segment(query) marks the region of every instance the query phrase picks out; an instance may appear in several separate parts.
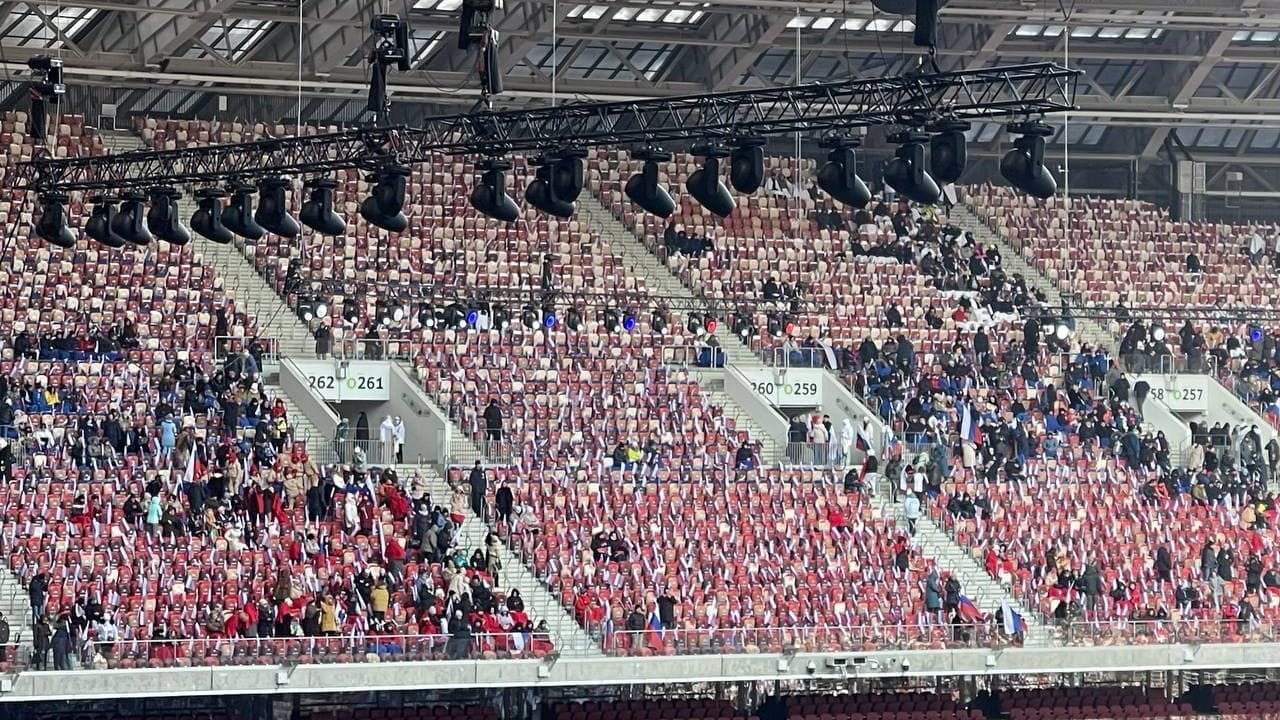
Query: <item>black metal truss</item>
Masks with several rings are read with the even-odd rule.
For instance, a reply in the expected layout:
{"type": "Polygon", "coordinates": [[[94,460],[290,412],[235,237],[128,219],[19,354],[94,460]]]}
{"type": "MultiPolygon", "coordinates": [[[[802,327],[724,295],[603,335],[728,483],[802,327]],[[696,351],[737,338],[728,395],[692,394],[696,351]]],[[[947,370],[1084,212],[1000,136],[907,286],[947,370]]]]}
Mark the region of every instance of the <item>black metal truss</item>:
{"type": "Polygon", "coordinates": [[[1073,110],[1079,72],[1050,62],[943,73],[929,73],[630,102],[574,103],[538,109],[475,113],[426,119],[422,128],[391,127],[178,150],[64,159],[42,158],[12,167],[9,187],[29,187],[44,192],[55,190],[122,190],[160,184],[175,185],[286,175],[316,175],[346,168],[372,168],[391,160],[403,164],[428,163],[434,154],[486,156],[547,151],[567,147],[664,145],[690,141],[725,141],[744,136],[843,132],[857,127],[915,122],[947,116],[968,119],[1029,116],[1073,110]]]}

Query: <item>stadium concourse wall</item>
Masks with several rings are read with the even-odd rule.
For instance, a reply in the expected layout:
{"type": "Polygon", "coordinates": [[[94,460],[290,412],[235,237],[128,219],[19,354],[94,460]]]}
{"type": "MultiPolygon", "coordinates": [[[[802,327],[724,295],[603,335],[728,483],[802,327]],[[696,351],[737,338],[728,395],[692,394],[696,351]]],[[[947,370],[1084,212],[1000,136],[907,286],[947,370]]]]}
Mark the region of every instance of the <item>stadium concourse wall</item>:
{"type": "Polygon", "coordinates": [[[1062,675],[1091,672],[1214,671],[1280,666],[1280,643],[1251,644],[1185,644],[1027,649],[904,650],[849,653],[816,653],[596,658],[548,658],[540,660],[483,660],[184,668],[128,670],[37,671],[0,678],[0,703],[17,702],[210,695],[255,695],[528,687],[572,687],[816,679],[837,680],[959,676],[1062,675]]]}

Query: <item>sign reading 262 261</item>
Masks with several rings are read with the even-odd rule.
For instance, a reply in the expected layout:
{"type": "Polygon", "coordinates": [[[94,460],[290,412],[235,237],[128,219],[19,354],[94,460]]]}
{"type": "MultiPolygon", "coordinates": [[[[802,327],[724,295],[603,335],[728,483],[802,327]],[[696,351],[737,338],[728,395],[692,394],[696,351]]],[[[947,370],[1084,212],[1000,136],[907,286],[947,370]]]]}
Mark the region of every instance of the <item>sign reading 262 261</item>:
{"type": "Polygon", "coordinates": [[[822,405],[822,369],[792,368],[784,371],[765,368],[741,371],[752,391],[774,407],[817,407],[822,405]]]}
{"type": "Polygon", "coordinates": [[[390,369],[387,361],[347,361],[345,365],[331,361],[294,361],[310,388],[328,402],[358,401],[387,401],[390,396],[390,369]]]}

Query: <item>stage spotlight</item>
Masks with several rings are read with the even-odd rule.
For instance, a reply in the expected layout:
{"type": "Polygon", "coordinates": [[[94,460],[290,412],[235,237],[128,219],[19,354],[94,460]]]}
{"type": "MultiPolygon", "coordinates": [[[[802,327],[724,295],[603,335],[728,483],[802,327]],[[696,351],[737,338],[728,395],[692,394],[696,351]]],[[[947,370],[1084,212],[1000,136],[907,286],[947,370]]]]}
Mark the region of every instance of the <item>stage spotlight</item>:
{"type": "Polygon", "coordinates": [[[1250,343],[1257,344],[1263,341],[1264,335],[1263,330],[1257,326],[1249,326],[1248,336],[1250,343]]]}
{"type": "Polygon", "coordinates": [[[765,140],[760,137],[749,137],[734,141],[734,148],[730,155],[730,182],[734,189],[746,195],[750,195],[756,192],[764,182],[764,168],[763,147],[765,140]]]}
{"type": "Polygon", "coordinates": [[[970,122],[948,118],[928,128],[934,134],[930,141],[930,171],[939,183],[948,184],[957,182],[963,173],[967,162],[967,144],[965,133],[972,128],[970,122]]]}
{"type": "Polygon", "coordinates": [[[264,237],[266,232],[254,218],[253,194],[255,189],[250,185],[238,184],[231,187],[233,195],[228,205],[222,214],[222,225],[235,234],[249,240],[258,240],[264,237]]]}
{"type": "Polygon", "coordinates": [[[198,201],[198,208],[191,218],[191,228],[201,236],[220,244],[230,244],[234,238],[233,233],[223,223],[223,210],[222,199],[226,194],[218,188],[206,188],[196,191],[198,201]]]}
{"type": "Polygon", "coordinates": [[[753,320],[748,314],[739,312],[734,314],[733,319],[733,331],[741,340],[745,342],[758,335],[758,331],[755,326],[753,320]]]}
{"type": "Polygon", "coordinates": [[[406,196],[406,182],[410,173],[410,169],[397,165],[385,165],[371,179],[376,183],[371,194],[360,206],[360,216],[373,225],[391,232],[403,232],[408,224],[406,216],[402,212],[406,196]]]}
{"type": "Polygon", "coordinates": [[[446,306],[443,314],[444,324],[444,329],[451,329],[459,330],[467,328],[467,311],[461,304],[455,301],[446,306]]]}
{"type": "Polygon", "coordinates": [[[856,155],[854,150],[861,142],[855,138],[832,138],[823,142],[822,146],[831,148],[827,161],[819,170],[816,176],[816,182],[820,189],[840,203],[857,208],[863,208],[871,201],[872,196],[864,181],[856,173],[856,155]]]}
{"type": "Polygon", "coordinates": [[[85,226],[85,233],[92,239],[105,246],[113,248],[120,248],[126,245],[126,241],[111,231],[110,225],[115,213],[114,201],[109,198],[98,196],[89,199],[95,206],[85,226]]]}
{"type": "Polygon", "coordinates": [[[316,319],[322,320],[328,316],[329,308],[326,302],[307,297],[301,300],[302,314],[302,319],[306,322],[316,319]]]}
{"type": "Polygon", "coordinates": [[[420,325],[423,329],[434,329],[436,324],[436,315],[433,307],[429,304],[424,303],[419,306],[417,318],[420,325]]]}
{"type": "Polygon", "coordinates": [[[770,335],[776,338],[780,338],[793,335],[795,331],[795,326],[793,321],[785,315],[777,314],[773,314],[768,317],[768,324],[767,329],[770,335]]]}
{"type": "Polygon", "coordinates": [[[151,190],[151,199],[150,208],[147,214],[147,224],[156,237],[171,244],[184,245],[191,242],[191,233],[181,222],[177,204],[181,194],[171,187],[159,187],[151,190]]]}
{"type": "Polygon", "coordinates": [[[491,329],[502,330],[507,329],[511,323],[511,314],[505,306],[500,304],[492,304],[490,307],[491,329]]]}
{"type": "Polygon", "coordinates": [[[668,327],[668,320],[666,314],[660,310],[656,310],[652,312],[651,321],[651,327],[654,333],[661,335],[665,333],[668,327]]]}
{"type": "Polygon", "coordinates": [[[531,305],[525,307],[521,314],[521,322],[526,329],[536,329],[540,324],[539,312],[536,307],[531,305]]]}
{"type": "Polygon", "coordinates": [[[1008,126],[1008,131],[1021,136],[1014,140],[1014,148],[1004,155],[1000,162],[1000,174],[1014,187],[1034,197],[1045,199],[1053,196],[1056,191],[1056,181],[1051,172],[1044,164],[1045,139],[1053,134],[1053,128],[1038,121],[1029,121],[1022,123],[1015,123],[1008,126]]]}
{"type": "Polygon", "coordinates": [[[254,221],[268,232],[286,238],[294,238],[300,233],[299,222],[288,214],[289,204],[287,192],[292,189],[291,181],[284,178],[268,178],[259,182],[258,186],[260,198],[258,207],[254,215],[254,221]]]}
{"type": "Polygon", "coordinates": [[[552,312],[546,312],[543,317],[543,325],[546,330],[551,330],[557,325],[557,316],[552,312]]]}
{"type": "Polygon", "coordinates": [[[311,191],[309,199],[302,204],[299,216],[299,221],[319,234],[329,236],[339,236],[346,232],[346,221],[334,211],[334,195],[337,182],[329,178],[308,180],[303,186],[311,191]]]}
{"type": "Polygon", "coordinates": [[[706,155],[703,167],[693,172],[686,181],[686,189],[697,202],[712,213],[720,217],[726,217],[734,211],[736,204],[728,189],[719,178],[719,159],[725,155],[725,151],[718,148],[703,146],[694,148],[694,155],[706,155]]]}
{"type": "Polygon", "coordinates": [[[52,244],[63,248],[72,249],[76,244],[76,236],[68,226],[66,204],[69,198],[65,193],[57,192],[50,192],[41,197],[42,207],[41,216],[36,225],[37,236],[52,244]]]}
{"type": "Polygon", "coordinates": [[[706,334],[714,334],[718,328],[718,319],[711,313],[707,313],[703,322],[703,329],[706,334]]]}
{"type": "Polygon", "coordinates": [[[520,215],[520,209],[507,192],[506,185],[506,172],[512,168],[510,161],[502,159],[488,159],[478,163],[477,167],[484,171],[478,184],[474,186],[469,198],[470,203],[475,210],[488,217],[505,222],[514,222],[520,215]]]}
{"type": "Polygon", "coordinates": [[[617,311],[609,309],[603,312],[601,319],[602,326],[610,333],[615,333],[621,331],[621,320],[617,311]]]}
{"type": "Polygon", "coordinates": [[[883,174],[885,182],[910,200],[923,204],[934,204],[941,198],[941,191],[936,180],[926,171],[923,141],[928,140],[928,136],[922,133],[909,131],[889,135],[888,142],[902,144],[895,152],[895,157],[886,163],[883,174]]]}
{"type": "Polygon", "coordinates": [[[705,331],[702,317],[696,313],[688,313],[686,320],[686,329],[688,332],[698,336],[702,335],[705,331]]]}
{"type": "Polygon", "coordinates": [[[577,308],[571,308],[567,311],[565,325],[571,330],[575,332],[580,332],[583,327],[583,321],[581,313],[577,308]]]}
{"type": "Polygon", "coordinates": [[[548,163],[540,166],[535,172],[535,179],[529,183],[526,189],[525,198],[528,203],[540,211],[553,216],[566,219],[572,217],[576,209],[575,204],[560,198],[555,187],[552,164],[548,163]]]}
{"type": "Polygon", "coordinates": [[[671,161],[671,154],[658,150],[645,150],[633,154],[632,158],[644,161],[642,171],[628,179],[624,189],[625,193],[630,200],[646,212],[662,218],[668,218],[674,213],[676,205],[667,188],[659,184],[659,163],[671,161]]]}
{"type": "Polygon", "coordinates": [[[637,324],[637,320],[633,312],[626,312],[623,317],[622,324],[623,330],[629,333],[635,331],[637,324]]]}
{"type": "Polygon", "coordinates": [[[146,224],[144,205],[145,197],[142,193],[134,191],[125,192],[121,208],[111,220],[110,228],[114,233],[130,243],[139,246],[149,245],[153,239],[152,235],[146,224]]]}
{"type": "Polygon", "coordinates": [[[354,324],[358,322],[361,316],[360,306],[353,301],[349,304],[344,303],[343,316],[344,320],[350,324],[354,324]]]}

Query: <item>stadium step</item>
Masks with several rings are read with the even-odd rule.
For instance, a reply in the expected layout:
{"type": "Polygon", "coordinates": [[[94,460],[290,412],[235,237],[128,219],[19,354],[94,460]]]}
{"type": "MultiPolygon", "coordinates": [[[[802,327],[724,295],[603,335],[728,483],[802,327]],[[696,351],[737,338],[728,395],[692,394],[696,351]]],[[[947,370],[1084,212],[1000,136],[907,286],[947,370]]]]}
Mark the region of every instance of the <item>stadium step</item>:
{"type": "MultiPolygon", "coordinates": [[[[526,564],[504,544],[499,551],[502,563],[499,578],[503,589],[518,588],[534,621],[545,620],[561,656],[603,656],[599,643],[581,626],[548,587],[536,577],[526,564]]],[[[412,465],[396,467],[397,472],[405,476],[417,472],[423,473],[428,479],[428,487],[432,498],[440,498],[445,505],[453,493],[446,478],[435,468],[412,465]]],[[[491,530],[484,520],[469,512],[459,531],[458,544],[470,550],[485,547],[485,539],[491,530]]]]}
{"type": "MultiPolygon", "coordinates": [[[[1042,623],[1040,613],[1031,611],[1004,586],[987,573],[980,560],[954,541],[950,534],[926,513],[918,520],[915,534],[912,539],[924,556],[935,560],[940,570],[950,573],[960,581],[963,594],[969,597],[983,613],[994,615],[1006,601],[1023,618],[1026,626],[1023,643],[1027,646],[1052,644],[1050,636],[1040,630],[1042,623]]],[[[908,528],[902,497],[898,502],[892,502],[892,490],[889,478],[882,478],[876,488],[882,517],[893,518],[896,527],[908,528]]]]}
{"type": "Polygon", "coordinates": [[[24,657],[30,644],[32,619],[30,613],[29,595],[17,575],[7,569],[0,571],[0,610],[10,628],[10,643],[19,646],[19,657],[24,657]]]}
{"type": "MultiPolygon", "coordinates": [[[[1003,265],[1009,274],[1020,274],[1030,287],[1038,289],[1045,294],[1047,307],[1052,310],[1064,307],[1063,297],[1057,285],[1032,264],[1002,237],[989,229],[969,207],[962,204],[952,208],[949,221],[963,229],[972,232],[976,240],[983,245],[994,245],[999,249],[1003,265]]],[[[1077,336],[1084,342],[1113,349],[1118,345],[1117,340],[1109,331],[1094,319],[1075,317],[1077,336]]]]}
{"type": "MultiPolygon", "coordinates": [[[[753,416],[741,409],[726,393],[718,391],[711,391],[705,393],[713,402],[721,407],[726,417],[734,420],[736,429],[745,429],[749,434],[751,438],[758,440],[761,444],[760,460],[768,466],[775,466],[784,459],[784,450],[759,424],[753,416]]],[[[786,422],[780,414],[776,418],[778,423],[786,422]]]]}

